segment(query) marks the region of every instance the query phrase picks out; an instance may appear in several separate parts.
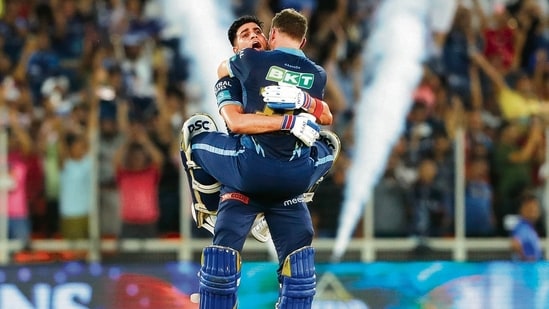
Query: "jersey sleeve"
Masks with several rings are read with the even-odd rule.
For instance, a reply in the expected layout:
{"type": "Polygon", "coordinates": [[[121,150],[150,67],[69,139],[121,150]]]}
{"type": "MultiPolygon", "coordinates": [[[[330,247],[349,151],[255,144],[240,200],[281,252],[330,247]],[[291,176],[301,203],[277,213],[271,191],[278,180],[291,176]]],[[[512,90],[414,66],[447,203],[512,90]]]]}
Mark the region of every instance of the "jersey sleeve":
{"type": "Polygon", "coordinates": [[[319,75],[321,79],[322,87],[322,97],[319,99],[324,99],[326,85],[327,83],[327,74],[324,68],[320,66],[317,66],[319,71],[319,75]]]}
{"type": "Polygon", "coordinates": [[[228,63],[228,69],[230,77],[235,77],[240,80],[245,80],[249,74],[251,70],[257,62],[256,60],[258,55],[261,52],[251,48],[247,48],[242,50],[237,54],[231,57],[228,63]]]}
{"type": "Polygon", "coordinates": [[[220,109],[224,106],[229,104],[233,104],[242,105],[242,90],[240,82],[237,78],[225,76],[218,80],[215,86],[215,92],[218,109],[220,109]]]}

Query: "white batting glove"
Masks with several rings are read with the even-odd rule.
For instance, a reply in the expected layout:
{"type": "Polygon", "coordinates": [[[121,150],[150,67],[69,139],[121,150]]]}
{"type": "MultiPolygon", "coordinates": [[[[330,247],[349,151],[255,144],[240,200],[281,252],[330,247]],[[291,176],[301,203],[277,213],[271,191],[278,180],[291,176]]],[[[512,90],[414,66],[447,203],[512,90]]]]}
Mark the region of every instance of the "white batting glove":
{"type": "Polygon", "coordinates": [[[306,146],[311,147],[314,143],[319,137],[319,133],[320,129],[319,125],[315,121],[315,117],[310,114],[304,113],[297,115],[284,115],[284,119],[283,124],[281,130],[289,130],[294,136],[302,141],[306,146]]]}
{"type": "Polygon", "coordinates": [[[313,100],[311,96],[297,87],[292,85],[282,84],[278,85],[273,85],[264,87],[261,92],[263,96],[263,100],[267,103],[267,106],[273,109],[283,109],[288,110],[301,109],[308,111],[311,105],[313,100]]]}

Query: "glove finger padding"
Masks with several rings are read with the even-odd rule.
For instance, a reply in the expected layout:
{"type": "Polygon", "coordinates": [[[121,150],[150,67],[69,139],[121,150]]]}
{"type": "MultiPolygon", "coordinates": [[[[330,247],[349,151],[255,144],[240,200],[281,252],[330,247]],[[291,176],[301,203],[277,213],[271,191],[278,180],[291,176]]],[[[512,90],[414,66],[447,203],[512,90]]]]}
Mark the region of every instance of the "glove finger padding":
{"type": "Polygon", "coordinates": [[[275,93],[265,92],[264,94],[263,101],[266,102],[276,102],[295,103],[299,98],[298,99],[299,94],[295,95],[282,93],[275,93]]]}
{"type": "Polygon", "coordinates": [[[264,102],[266,102],[268,107],[275,109],[298,109],[302,107],[303,103],[303,92],[298,88],[294,86],[288,85],[274,85],[268,86],[262,89],[261,93],[263,97],[264,102]]]}
{"type": "Polygon", "coordinates": [[[301,132],[300,137],[298,137],[306,146],[311,147],[314,143],[319,137],[318,131],[309,126],[305,126],[303,130],[301,132]]]}
{"type": "Polygon", "coordinates": [[[282,97],[297,98],[297,97],[302,91],[301,89],[296,87],[297,86],[285,85],[270,85],[272,86],[267,86],[262,89],[261,93],[263,96],[274,97],[282,97]]]}
{"type": "Polygon", "coordinates": [[[319,137],[320,127],[316,123],[313,115],[303,113],[299,115],[295,116],[295,121],[294,125],[290,131],[291,133],[303,142],[306,146],[311,147],[314,143],[319,137]]]}

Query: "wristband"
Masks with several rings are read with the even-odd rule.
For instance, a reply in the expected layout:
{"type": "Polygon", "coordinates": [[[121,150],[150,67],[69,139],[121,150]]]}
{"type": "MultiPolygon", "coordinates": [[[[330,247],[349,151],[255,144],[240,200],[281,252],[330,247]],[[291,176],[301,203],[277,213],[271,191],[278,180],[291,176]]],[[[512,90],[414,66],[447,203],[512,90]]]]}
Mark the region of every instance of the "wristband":
{"type": "Polygon", "coordinates": [[[284,115],[283,118],[282,127],[281,125],[281,130],[291,130],[295,123],[295,116],[293,115],[284,115]]]}
{"type": "Polygon", "coordinates": [[[305,111],[308,111],[311,105],[313,100],[316,100],[308,94],[304,92],[304,101],[302,107],[305,111]]]}
{"type": "Polygon", "coordinates": [[[315,102],[315,107],[312,113],[313,116],[319,121],[320,121],[320,118],[323,112],[324,107],[323,105],[323,101],[315,98],[313,98],[315,102]]]}

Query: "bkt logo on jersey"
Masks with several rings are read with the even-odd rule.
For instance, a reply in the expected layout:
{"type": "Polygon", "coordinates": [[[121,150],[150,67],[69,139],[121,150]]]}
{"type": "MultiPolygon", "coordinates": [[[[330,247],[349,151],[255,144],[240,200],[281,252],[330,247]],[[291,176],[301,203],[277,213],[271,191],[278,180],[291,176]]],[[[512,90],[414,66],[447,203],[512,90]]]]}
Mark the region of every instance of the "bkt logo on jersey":
{"type": "Polygon", "coordinates": [[[313,85],[314,79],[314,75],[310,73],[301,73],[292,71],[276,66],[271,66],[267,74],[266,79],[271,81],[278,82],[282,82],[288,84],[294,85],[298,87],[306,89],[310,89],[313,85]]]}

